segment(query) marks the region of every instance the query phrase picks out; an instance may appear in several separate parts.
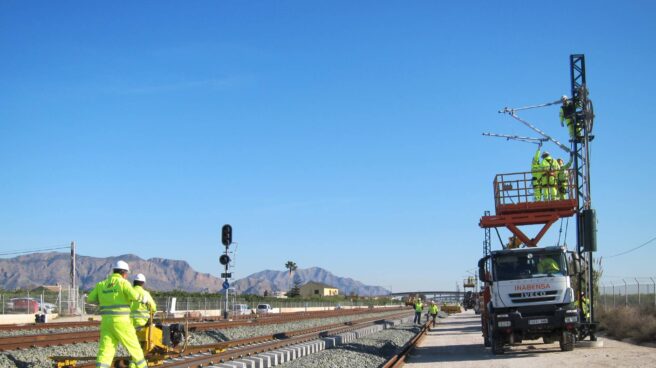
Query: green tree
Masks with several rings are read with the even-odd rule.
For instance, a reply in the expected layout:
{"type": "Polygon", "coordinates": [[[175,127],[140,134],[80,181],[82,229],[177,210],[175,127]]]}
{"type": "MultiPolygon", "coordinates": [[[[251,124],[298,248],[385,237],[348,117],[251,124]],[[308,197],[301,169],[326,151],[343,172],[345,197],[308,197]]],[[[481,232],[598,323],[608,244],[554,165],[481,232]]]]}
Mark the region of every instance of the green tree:
{"type": "Polygon", "coordinates": [[[289,270],[289,274],[291,277],[292,272],[296,270],[298,268],[296,263],[292,261],[287,261],[285,265],[285,268],[289,270]]]}
{"type": "Polygon", "coordinates": [[[301,280],[299,276],[295,274],[293,281],[293,287],[288,291],[287,296],[290,297],[298,297],[300,296],[300,292],[301,280]]]}

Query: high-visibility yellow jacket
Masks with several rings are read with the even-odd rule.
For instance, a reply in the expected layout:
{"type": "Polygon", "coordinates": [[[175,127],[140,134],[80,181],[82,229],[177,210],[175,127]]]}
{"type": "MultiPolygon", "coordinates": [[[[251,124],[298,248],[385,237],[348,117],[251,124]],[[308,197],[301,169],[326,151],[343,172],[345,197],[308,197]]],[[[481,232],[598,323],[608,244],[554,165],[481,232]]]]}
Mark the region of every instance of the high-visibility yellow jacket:
{"type": "Polygon", "coordinates": [[[537,272],[540,273],[555,273],[560,271],[558,264],[553,258],[549,257],[544,257],[538,262],[537,267],[537,272]]]}
{"type": "Polygon", "coordinates": [[[423,309],[423,305],[420,301],[416,303],[415,304],[415,311],[417,312],[421,312],[423,309]]]}
{"type": "Polygon", "coordinates": [[[89,302],[98,303],[100,306],[100,312],[102,319],[123,320],[129,323],[130,313],[130,305],[132,301],[141,301],[148,302],[147,297],[145,297],[133,288],[129,281],[125,280],[120,274],[113,273],[106,279],[98,283],[90,293],[87,299],[89,302]]]}
{"type": "Polygon", "coordinates": [[[542,177],[542,185],[556,185],[556,177],[560,167],[556,160],[554,160],[551,156],[547,156],[541,161],[541,166],[543,170],[542,177]]]}
{"type": "Polygon", "coordinates": [[[571,167],[572,161],[570,158],[569,162],[561,166],[560,167],[558,173],[558,182],[562,185],[567,185],[569,178],[569,174],[568,169],[571,167]]]}
{"type": "Polygon", "coordinates": [[[540,148],[538,148],[532,160],[531,169],[532,175],[535,180],[539,180],[542,177],[543,169],[540,162],[540,148]]]}
{"type": "Polygon", "coordinates": [[[130,309],[131,309],[130,317],[131,317],[134,326],[138,327],[146,325],[150,317],[150,313],[156,311],[156,305],[149,292],[139,285],[132,287],[142,295],[148,299],[148,302],[145,304],[140,301],[132,301],[130,309]]]}
{"type": "Polygon", "coordinates": [[[439,306],[438,308],[437,304],[433,304],[430,306],[429,313],[432,315],[434,315],[438,313],[439,311],[439,306]]]}

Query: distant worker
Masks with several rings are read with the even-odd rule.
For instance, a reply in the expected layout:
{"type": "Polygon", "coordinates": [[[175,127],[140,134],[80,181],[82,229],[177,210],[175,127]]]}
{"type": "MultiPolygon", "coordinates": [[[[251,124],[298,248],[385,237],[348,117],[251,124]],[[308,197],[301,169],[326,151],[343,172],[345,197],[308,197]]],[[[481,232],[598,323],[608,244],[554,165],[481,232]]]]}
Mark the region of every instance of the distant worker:
{"type": "Polygon", "coordinates": [[[148,298],[134,289],[126,279],[130,268],[126,262],[119,260],[114,264],[112,274],[106,279],[98,283],[90,293],[87,301],[98,303],[101,316],[100,335],[98,352],[96,360],[96,367],[105,368],[111,367],[118,342],[129,352],[131,360],[131,366],[139,368],[146,368],[147,364],[141,347],[137,338],[135,330],[130,319],[130,303],[137,301],[145,304],[149,302],[148,298]]]}
{"type": "Polygon", "coordinates": [[[541,179],[542,193],[542,200],[553,200],[557,199],[557,176],[559,168],[557,161],[553,159],[549,153],[545,151],[542,155],[542,159],[541,166],[543,171],[541,179]]]}
{"type": "Polygon", "coordinates": [[[564,164],[562,159],[560,157],[557,161],[559,168],[557,176],[557,180],[558,198],[559,200],[563,200],[567,199],[568,195],[569,183],[569,171],[568,171],[571,166],[572,162],[571,157],[567,164],[564,164]]]}
{"type": "Polygon", "coordinates": [[[132,320],[132,323],[136,330],[143,328],[148,322],[150,318],[150,313],[154,313],[156,310],[156,305],[149,292],[142,287],[146,282],[146,277],[140,273],[136,275],[136,276],[133,282],[133,286],[136,291],[148,299],[148,303],[146,305],[140,301],[133,301],[130,308],[131,310],[130,316],[132,320]]]}
{"type": "Polygon", "coordinates": [[[432,319],[432,326],[435,327],[436,325],[436,320],[439,310],[439,308],[437,304],[433,301],[431,301],[431,304],[429,308],[429,313],[432,319]]]}
{"type": "Polygon", "coordinates": [[[577,294],[577,299],[575,303],[576,307],[580,309],[583,317],[585,321],[589,321],[590,319],[590,302],[586,295],[585,291],[581,291],[581,298],[580,300],[577,294]],[[581,304],[581,300],[582,298],[582,302],[581,304]]]}
{"type": "Polygon", "coordinates": [[[542,179],[542,175],[543,171],[540,160],[540,148],[539,146],[532,160],[531,166],[532,180],[531,182],[533,190],[534,200],[536,201],[540,201],[542,197],[541,193],[542,189],[541,183],[542,179]]]}
{"type": "Polygon", "coordinates": [[[561,126],[567,126],[570,138],[570,141],[574,141],[580,133],[580,128],[575,128],[575,120],[576,107],[573,101],[566,96],[564,94],[561,98],[562,104],[560,110],[560,122],[561,126]]]}
{"type": "Polygon", "coordinates": [[[552,256],[546,255],[542,255],[537,265],[537,273],[542,274],[551,274],[560,272],[560,268],[557,261],[552,258],[552,256]]]}
{"type": "Polygon", "coordinates": [[[417,298],[414,305],[415,315],[413,323],[420,324],[421,324],[421,315],[423,308],[423,304],[420,298],[417,298]]]}
{"type": "Polygon", "coordinates": [[[523,244],[521,240],[515,235],[513,235],[507,239],[510,239],[506,245],[506,248],[510,249],[514,249],[518,248],[523,244]]]}

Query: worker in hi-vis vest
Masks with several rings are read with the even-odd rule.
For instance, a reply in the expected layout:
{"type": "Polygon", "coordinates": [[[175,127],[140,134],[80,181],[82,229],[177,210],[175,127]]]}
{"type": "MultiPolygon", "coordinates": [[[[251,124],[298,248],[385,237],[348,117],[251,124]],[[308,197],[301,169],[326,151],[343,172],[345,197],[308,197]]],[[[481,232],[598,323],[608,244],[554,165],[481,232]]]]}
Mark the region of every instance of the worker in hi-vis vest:
{"type": "Polygon", "coordinates": [[[114,265],[112,274],[106,279],[98,283],[88,296],[87,300],[98,304],[101,316],[100,335],[96,364],[96,368],[107,368],[111,367],[118,342],[126,349],[131,359],[131,366],[139,368],[146,368],[147,364],[130,317],[130,304],[135,300],[148,305],[149,298],[136,291],[126,279],[130,268],[126,262],[119,260],[114,265]]]}
{"type": "Polygon", "coordinates": [[[563,200],[567,199],[569,188],[569,169],[572,163],[572,159],[570,159],[568,163],[564,165],[564,161],[558,157],[557,162],[559,166],[559,170],[557,175],[557,179],[558,199],[563,200]]]}
{"type": "Polygon", "coordinates": [[[420,298],[417,298],[414,305],[415,315],[413,323],[421,324],[421,315],[423,308],[423,304],[420,298]]]}
{"type": "Polygon", "coordinates": [[[430,306],[429,309],[429,313],[432,319],[432,325],[434,328],[436,324],[436,320],[439,310],[439,308],[437,304],[433,301],[432,301],[430,306]]]}
{"type": "Polygon", "coordinates": [[[148,304],[141,303],[140,301],[133,301],[131,304],[131,311],[130,315],[134,327],[137,331],[147,324],[150,317],[150,313],[154,313],[156,310],[156,304],[148,291],[143,288],[143,286],[146,282],[146,277],[140,273],[136,275],[136,276],[133,282],[133,286],[136,291],[148,299],[148,304]]]}
{"type": "Polygon", "coordinates": [[[578,138],[577,137],[581,136],[581,130],[580,126],[576,126],[575,120],[576,107],[573,101],[566,96],[564,94],[561,98],[562,104],[560,110],[560,122],[561,126],[567,125],[570,138],[570,142],[578,138]]]}
{"type": "Polygon", "coordinates": [[[541,183],[542,179],[542,175],[543,171],[540,160],[540,148],[539,146],[532,160],[531,166],[532,180],[531,182],[533,190],[534,200],[536,201],[540,201],[542,197],[541,193],[542,189],[541,183]]]}
{"type": "Polygon", "coordinates": [[[541,179],[542,193],[542,200],[556,200],[558,195],[557,184],[557,175],[560,168],[556,160],[552,158],[548,152],[544,152],[542,155],[542,159],[541,166],[543,170],[541,179]]]}

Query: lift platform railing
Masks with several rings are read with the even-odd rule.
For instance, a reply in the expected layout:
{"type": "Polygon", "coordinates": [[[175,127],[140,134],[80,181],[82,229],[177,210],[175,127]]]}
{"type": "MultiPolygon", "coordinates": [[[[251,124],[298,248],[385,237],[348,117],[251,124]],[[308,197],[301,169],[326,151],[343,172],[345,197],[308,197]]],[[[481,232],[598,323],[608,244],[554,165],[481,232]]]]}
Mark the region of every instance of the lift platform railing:
{"type": "Polygon", "coordinates": [[[568,169],[567,182],[563,184],[566,191],[563,197],[560,193],[561,184],[558,180],[558,171],[554,176],[554,185],[543,185],[544,179],[538,182],[540,185],[533,186],[533,172],[525,172],[497,174],[494,181],[494,189],[495,207],[497,214],[508,212],[540,211],[547,210],[551,208],[575,206],[577,191],[574,185],[573,177],[576,172],[572,169],[568,169]]]}

